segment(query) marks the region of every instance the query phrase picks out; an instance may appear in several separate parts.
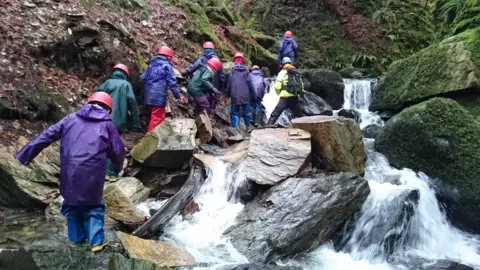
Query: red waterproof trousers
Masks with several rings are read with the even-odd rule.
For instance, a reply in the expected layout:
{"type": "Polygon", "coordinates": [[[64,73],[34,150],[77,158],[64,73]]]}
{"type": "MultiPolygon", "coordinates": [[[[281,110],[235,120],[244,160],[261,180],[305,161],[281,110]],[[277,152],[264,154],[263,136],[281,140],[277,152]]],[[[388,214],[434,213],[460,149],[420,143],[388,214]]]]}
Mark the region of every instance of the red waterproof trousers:
{"type": "Polygon", "coordinates": [[[165,107],[151,106],[151,118],[148,126],[147,133],[151,132],[152,130],[164,121],[166,117],[165,114],[165,107]]]}

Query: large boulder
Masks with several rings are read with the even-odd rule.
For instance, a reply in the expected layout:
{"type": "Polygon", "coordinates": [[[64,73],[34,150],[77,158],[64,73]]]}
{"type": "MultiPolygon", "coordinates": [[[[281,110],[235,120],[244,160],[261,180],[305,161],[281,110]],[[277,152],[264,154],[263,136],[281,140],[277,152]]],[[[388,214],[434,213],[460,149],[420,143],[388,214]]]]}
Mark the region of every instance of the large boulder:
{"type": "Polygon", "coordinates": [[[308,252],[316,248],[329,239],[336,230],[355,212],[360,209],[370,191],[367,181],[359,176],[351,173],[342,173],[329,176],[315,175],[305,178],[291,178],[273,187],[247,205],[238,215],[236,219],[236,224],[227,229],[225,233],[231,240],[235,248],[248,258],[250,262],[268,263],[308,252]]]}
{"type": "Polygon", "coordinates": [[[480,191],[480,141],[480,131],[474,118],[456,102],[450,99],[440,98],[434,98],[406,109],[388,121],[376,139],[375,148],[386,156],[393,165],[400,168],[407,167],[417,171],[422,171],[431,177],[451,187],[454,192],[460,197],[446,205],[453,208],[446,212],[459,227],[480,234],[480,199],[478,195],[480,191]]]}
{"type": "Polygon", "coordinates": [[[181,168],[183,164],[191,158],[196,147],[196,143],[195,138],[197,131],[195,120],[183,118],[177,119],[167,119],[143,138],[130,152],[133,158],[138,162],[150,167],[158,167],[170,169],[177,169],[181,168]]]}
{"type": "Polygon", "coordinates": [[[352,172],[361,173],[365,170],[366,156],[364,149],[363,136],[361,131],[357,124],[353,120],[342,117],[324,116],[314,116],[293,119],[293,127],[302,129],[311,133],[312,139],[312,152],[314,157],[313,161],[314,166],[318,166],[328,171],[337,172],[347,171],[352,172]]]}
{"type": "Polygon", "coordinates": [[[372,95],[372,102],[370,106],[370,110],[400,109],[412,104],[435,96],[451,94],[460,95],[464,94],[463,90],[472,89],[480,87],[480,27],[446,39],[439,43],[431,46],[405,59],[394,62],[389,68],[388,73],[385,78],[378,83],[372,95]]]}
{"type": "Polygon", "coordinates": [[[299,129],[261,129],[255,130],[251,133],[250,145],[248,151],[248,156],[245,162],[246,174],[247,179],[262,185],[274,185],[279,182],[297,174],[308,164],[309,156],[311,152],[310,135],[309,133],[299,129]]]}
{"type": "Polygon", "coordinates": [[[325,115],[332,115],[332,107],[324,100],[319,96],[311,92],[307,91],[305,91],[301,97],[299,99],[301,110],[304,116],[325,115]]]}
{"type": "MultiPolygon", "coordinates": [[[[0,205],[12,208],[43,208],[55,200],[59,195],[59,178],[58,180],[60,161],[58,144],[54,144],[41,152],[29,166],[22,166],[13,156],[18,148],[10,147],[0,147],[0,205]]],[[[22,146],[27,142],[25,138],[21,138],[19,142],[22,146]]]]}
{"type": "Polygon", "coordinates": [[[323,69],[313,69],[309,70],[302,70],[302,75],[305,80],[305,90],[312,92],[321,97],[331,105],[333,109],[337,110],[341,108],[344,102],[344,90],[345,86],[342,78],[337,72],[329,70],[323,69]]]}
{"type": "Polygon", "coordinates": [[[174,267],[193,264],[195,263],[195,259],[187,251],[168,242],[163,242],[151,240],[146,240],[120,232],[118,232],[117,235],[130,257],[137,259],[147,260],[152,262],[159,266],[166,267],[174,267]]]}

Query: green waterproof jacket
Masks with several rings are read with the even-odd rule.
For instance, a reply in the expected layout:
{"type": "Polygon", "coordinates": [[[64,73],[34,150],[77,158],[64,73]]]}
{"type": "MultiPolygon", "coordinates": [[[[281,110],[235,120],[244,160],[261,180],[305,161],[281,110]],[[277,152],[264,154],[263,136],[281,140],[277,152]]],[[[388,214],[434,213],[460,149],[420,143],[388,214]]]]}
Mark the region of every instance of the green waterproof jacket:
{"type": "Polygon", "coordinates": [[[204,96],[211,92],[213,93],[215,88],[212,82],[213,80],[213,73],[209,68],[204,65],[202,67],[201,66],[190,81],[187,88],[187,93],[191,96],[195,97],[204,96]]]}
{"type": "Polygon", "coordinates": [[[113,103],[113,109],[111,115],[113,122],[120,133],[125,131],[127,129],[135,131],[141,131],[141,128],[138,108],[132,86],[127,80],[127,76],[124,72],[116,70],[112,73],[111,77],[99,86],[97,87],[97,91],[107,92],[112,97],[113,103]]]}

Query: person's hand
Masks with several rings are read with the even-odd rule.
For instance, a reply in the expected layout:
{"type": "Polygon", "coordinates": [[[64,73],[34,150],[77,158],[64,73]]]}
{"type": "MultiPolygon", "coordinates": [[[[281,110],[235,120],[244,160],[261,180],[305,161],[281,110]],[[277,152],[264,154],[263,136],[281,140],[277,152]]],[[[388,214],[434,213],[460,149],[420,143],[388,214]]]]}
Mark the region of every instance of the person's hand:
{"type": "Polygon", "coordinates": [[[185,97],[181,96],[178,100],[179,103],[184,104],[188,103],[188,102],[185,97]]]}
{"type": "Polygon", "coordinates": [[[214,94],[218,96],[219,95],[222,93],[216,88],[212,88],[214,89],[212,90],[214,94]]]}

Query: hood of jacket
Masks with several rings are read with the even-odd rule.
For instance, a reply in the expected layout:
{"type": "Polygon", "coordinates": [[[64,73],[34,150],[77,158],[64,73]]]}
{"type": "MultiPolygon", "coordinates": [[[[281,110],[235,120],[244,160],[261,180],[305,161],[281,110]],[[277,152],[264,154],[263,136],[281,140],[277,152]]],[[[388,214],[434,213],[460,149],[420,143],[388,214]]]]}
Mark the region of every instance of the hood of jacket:
{"type": "Polygon", "coordinates": [[[285,39],[284,37],[284,42],[288,43],[292,43],[293,42],[293,38],[287,37],[285,39]]]}
{"type": "Polygon", "coordinates": [[[291,64],[285,64],[282,68],[282,70],[287,70],[296,68],[291,64]]]}
{"type": "Polygon", "coordinates": [[[114,70],[116,71],[113,71],[111,76],[110,79],[118,79],[127,80],[128,78],[128,76],[123,72],[118,70],[114,70]]]}
{"type": "Polygon", "coordinates": [[[263,78],[263,72],[260,70],[255,70],[250,73],[253,75],[258,76],[262,76],[263,78]]]}
{"type": "Polygon", "coordinates": [[[152,56],[150,60],[150,65],[155,66],[153,67],[159,66],[163,64],[170,64],[170,62],[166,57],[162,56],[152,56]]]}
{"type": "Polygon", "coordinates": [[[108,112],[99,106],[98,105],[90,104],[86,104],[82,106],[80,110],[76,112],[76,115],[81,118],[84,119],[92,121],[106,121],[111,120],[111,118],[108,112]]]}
{"type": "Polygon", "coordinates": [[[245,65],[241,64],[235,64],[233,68],[231,69],[233,70],[241,72],[248,71],[248,70],[245,65]]]}

